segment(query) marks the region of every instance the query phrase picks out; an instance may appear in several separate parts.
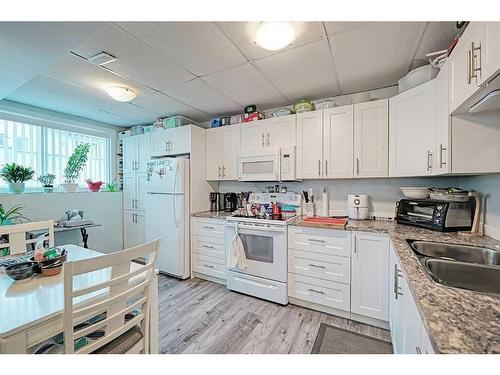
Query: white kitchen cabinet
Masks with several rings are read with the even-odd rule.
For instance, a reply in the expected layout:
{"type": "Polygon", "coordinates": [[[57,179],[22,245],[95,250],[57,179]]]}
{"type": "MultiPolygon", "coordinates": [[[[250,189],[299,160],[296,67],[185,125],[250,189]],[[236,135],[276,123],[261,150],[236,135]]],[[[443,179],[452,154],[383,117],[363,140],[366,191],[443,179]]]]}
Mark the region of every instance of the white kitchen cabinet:
{"type": "Polygon", "coordinates": [[[389,300],[389,324],[394,353],[399,354],[403,352],[403,332],[405,317],[403,307],[403,299],[402,301],[404,279],[401,266],[398,259],[392,244],[391,242],[390,247],[390,258],[389,269],[390,273],[389,300]]]}
{"type": "Polygon", "coordinates": [[[150,158],[150,147],[151,137],[149,132],[148,134],[144,134],[135,136],[127,137],[123,139],[123,173],[125,175],[137,172],[145,172],[147,163],[150,158]]]}
{"type": "MultiPolygon", "coordinates": [[[[486,78],[485,65],[485,58],[487,59],[485,52],[487,48],[486,41],[486,22],[471,22],[467,27],[459,41],[447,61],[450,70],[449,91],[449,109],[450,113],[454,112],[458,107],[477,91],[486,78]]],[[[493,48],[498,52],[498,45],[493,48]]]]}
{"type": "Polygon", "coordinates": [[[383,321],[388,321],[389,303],[388,293],[389,277],[389,241],[388,237],[384,235],[363,233],[353,233],[352,243],[351,266],[351,312],[383,321]]]}
{"type": "Polygon", "coordinates": [[[237,163],[240,144],[240,125],[234,125],[210,129],[206,129],[206,180],[237,180],[237,163]]]}
{"type": "Polygon", "coordinates": [[[387,99],[380,100],[356,104],[354,106],[354,149],[355,171],[355,177],[388,177],[388,144],[389,140],[388,103],[387,99]]]}
{"type": "Polygon", "coordinates": [[[297,114],[297,125],[296,166],[296,175],[298,179],[316,179],[322,177],[323,151],[322,153],[323,139],[323,111],[313,111],[297,114]]]}
{"type": "Polygon", "coordinates": [[[124,247],[127,248],[133,247],[145,243],[145,229],[146,231],[145,222],[145,213],[137,211],[124,211],[123,217],[124,219],[124,247]]]}
{"type": "Polygon", "coordinates": [[[284,116],[265,119],[239,125],[241,128],[241,150],[244,152],[252,152],[264,149],[274,148],[276,149],[286,147],[294,146],[296,142],[295,130],[296,116],[294,115],[290,115],[288,116],[284,116]]]}
{"type": "Polygon", "coordinates": [[[390,98],[389,104],[389,177],[422,176],[433,174],[434,152],[436,141],[436,129],[438,125],[437,86],[437,80],[435,79],[390,98]]]}
{"type": "Polygon", "coordinates": [[[187,125],[185,126],[177,127],[154,132],[152,136],[152,144],[151,155],[156,157],[165,156],[169,156],[185,154],[189,154],[191,150],[191,127],[194,125],[187,125]]]}
{"type": "Polygon", "coordinates": [[[444,64],[435,80],[436,82],[437,109],[436,125],[435,146],[433,154],[433,158],[432,175],[444,174],[452,172],[451,159],[451,117],[449,114],[449,102],[448,98],[449,94],[449,86],[448,82],[449,78],[449,64],[444,64]]]}
{"type": "Polygon", "coordinates": [[[500,22],[485,22],[485,43],[484,70],[485,68],[484,75],[485,80],[490,78],[497,73],[500,69],[500,55],[499,51],[500,41],[500,22]]]}
{"type": "Polygon", "coordinates": [[[353,105],[348,105],[340,107],[327,109],[323,110],[323,178],[353,178],[354,129],[353,114],[353,105]]]}
{"type": "Polygon", "coordinates": [[[132,175],[124,175],[123,184],[123,206],[124,210],[136,210],[145,211],[146,207],[146,189],[147,178],[145,173],[137,173],[132,175]]]}

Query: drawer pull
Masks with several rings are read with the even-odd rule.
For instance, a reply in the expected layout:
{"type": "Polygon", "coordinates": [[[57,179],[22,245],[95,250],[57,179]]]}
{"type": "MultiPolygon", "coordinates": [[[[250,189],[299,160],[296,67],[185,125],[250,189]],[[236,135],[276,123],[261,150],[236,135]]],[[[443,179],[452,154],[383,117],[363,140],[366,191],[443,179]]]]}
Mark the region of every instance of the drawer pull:
{"type": "Polygon", "coordinates": [[[213,230],[216,228],[209,226],[202,226],[202,228],[207,229],[213,230]]]}
{"type": "Polygon", "coordinates": [[[325,243],[325,240],[312,239],[310,238],[309,237],[308,241],[313,242],[321,243],[325,243]]]}
{"type": "Polygon", "coordinates": [[[201,246],[204,248],[210,249],[214,249],[214,247],[212,246],[206,245],[201,246]]]}
{"type": "Polygon", "coordinates": [[[204,267],[207,268],[213,269],[216,268],[212,265],[203,264],[204,267]]]}
{"type": "Polygon", "coordinates": [[[319,294],[326,294],[322,291],[320,291],[310,288],[306,290],[309,290],[307,291],[313,292],[319,294]]]}
{"type": "Polygon", "coordinates": [[[309,264],[307,264],[311,267],[323,269],[327,268],[326,267],[321,265],[309,264]]]}

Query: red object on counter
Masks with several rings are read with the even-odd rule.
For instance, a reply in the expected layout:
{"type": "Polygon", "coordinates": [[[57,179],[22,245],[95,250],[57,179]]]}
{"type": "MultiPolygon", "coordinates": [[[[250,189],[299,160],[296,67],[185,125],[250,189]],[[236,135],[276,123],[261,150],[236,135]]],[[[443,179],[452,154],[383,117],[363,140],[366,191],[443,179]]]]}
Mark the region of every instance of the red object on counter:
{"type": "Polygon", "coordinates": [[[346,225],[348,221],[348,219],[344,218],[337,218],[317,217],[307,217],[303,219],[304,222],[321,224],[336,225],[346,225]]]}
{"type": "Polygon", "coordinates": [[[272,203],[273,217],[275,219],[280,220],[281,218],[281,209],[280,205],[276,203],[272,203]]]}

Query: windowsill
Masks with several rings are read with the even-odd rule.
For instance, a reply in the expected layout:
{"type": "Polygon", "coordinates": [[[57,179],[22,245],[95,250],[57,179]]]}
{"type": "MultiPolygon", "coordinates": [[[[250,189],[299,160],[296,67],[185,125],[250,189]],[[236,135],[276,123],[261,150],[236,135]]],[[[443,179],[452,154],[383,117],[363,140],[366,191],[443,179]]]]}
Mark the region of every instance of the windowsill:
{"type": "Polygon", "coordinates": [[[61,190],[59,191],[55,191],[51,193],[45,193],[41,191],[38,190],[26,191],[24,193],[18,194],[12,194],[7,191],[0,191],[0,196],[12,196],[33,195],[40,195],[65,194],[63,195],[70,194],[103,194],[122,193],[122,191],[112,192],[107,192],[103,191],[97,192],[91,192],[87,190],[83,189],[75,192],[65,192],[61,190]]]}

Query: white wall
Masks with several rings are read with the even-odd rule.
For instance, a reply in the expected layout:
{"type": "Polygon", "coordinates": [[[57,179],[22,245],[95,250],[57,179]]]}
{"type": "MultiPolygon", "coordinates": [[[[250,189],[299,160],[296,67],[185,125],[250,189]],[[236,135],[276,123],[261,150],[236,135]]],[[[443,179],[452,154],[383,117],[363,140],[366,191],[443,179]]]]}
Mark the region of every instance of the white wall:
{"type": "MultiPolygon", "coordinates": [[[[453,186],[458,187],[460,182],[459,177],[424,177],[420,178],[390,178],[368,179],[324,180],[306,180],[302,182],[295,182],[281,183],[280,186],[287,186],[288,191],[302,192],[311,188],[316,198],[318,212],[320,212],[322,203],[321,199],[323,187],[327,187],[329,194],[329,203],[330,215],[345,215],[347,212],[347,195],[352,193],[367,194],[370,196],[370,213],[375,216],[380,217],[394,217],[395,209],[395,202],[404,197],[400,191],[400,186],[425,186],[430,187],[434,186],[445,187],[453,186]]],[[[220,192],[261,191],[268,185],[274,185],[277,183],[244,183],[227,181],[220,183],[220,192]]]]}
{"type": "MultiPolygon", "coordinates": [[[[57,220],[65,217],[65,212],[69,209],[80,209],[84,211],[84,216],[103,226],[88,229],[89,239],[88,244],[89,248],[108,253],[123,249],[122,192],[113,193],[105,192],[99,193],[79,192],[77,193],[51,193],[47,194],[37,193],[29,193],[17,195],[0,194],[0,202],[6,210],[16,204],[22,204],[27,207],[22,213],[32,221],[47,220],[52,219],[57,220]]],[[[74,231],[67,233],[56,233],[56,245],[72,243],[81,245],[81,236],[80,231],[74,231]]]]}

